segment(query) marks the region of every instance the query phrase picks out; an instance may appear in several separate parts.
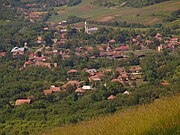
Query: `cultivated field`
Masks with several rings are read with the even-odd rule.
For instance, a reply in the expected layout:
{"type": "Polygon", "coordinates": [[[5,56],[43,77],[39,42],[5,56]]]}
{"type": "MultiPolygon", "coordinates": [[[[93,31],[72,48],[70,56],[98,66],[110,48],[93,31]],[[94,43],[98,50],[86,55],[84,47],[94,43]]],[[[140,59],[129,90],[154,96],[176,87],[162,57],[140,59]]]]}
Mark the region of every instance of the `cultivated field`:
{"type": "MultiPolygon", "coordinates": [[[[125,21],[133,23],[141,23],[145,24],[150,25],[157,23],[162,22],[162,19],[167,16],[172,12],[178,9],[180,9],[180,1],[178,0],[172,0],[149,6],[141,8],[121,7],[116,7],[110,8],[104,7],[100,7],[92,5],[90,3],[91,0],[83,0],[83,2],[79,5],[71,7],[69,7],[65,6],[56,8],[58,15],[57,15],[50,17],[49,21],[53,21],[57,22],[60,21],[65,20],[68,16],[73,15],[89,19],[103,22],[104,21],[110,21],[114,20],[125,21]]],[[[169,24],[169,23],[166,25],[177,24],[179,23],[179,21],[176,21],[169,24]]]]}

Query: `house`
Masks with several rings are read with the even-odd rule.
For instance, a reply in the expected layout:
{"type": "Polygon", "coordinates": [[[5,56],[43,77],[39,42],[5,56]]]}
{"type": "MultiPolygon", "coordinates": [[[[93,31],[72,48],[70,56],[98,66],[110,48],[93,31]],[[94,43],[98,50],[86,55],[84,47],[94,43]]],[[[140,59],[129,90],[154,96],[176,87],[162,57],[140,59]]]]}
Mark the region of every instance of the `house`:
{"type": "Polygon", "coordinates": [[[125,72],[125,68],[123,67],[117,67],[115,71],[119,71],[117,72],[121,73],[125,72]]]}
{"type": "Polygon", "coordinates": [[[37,43],[40,44],[44,43],[44,41],[42,37],[43,36],[38,36],[37,39],[37,43]]]}
{"type": "Polygon", "coordinates": [[[6,54],[6,52],[0,52],[0,57],[4,57],[6,54]]]}
{"type": "Polygon", "coordinates": [[[37,57],[34,53],[32,53],[29,55],[29,59],[32,60],[37,57]]]}
{"type": "Polygon", "coordinates": [[[67,74],[76,73],[78,72],[78,70],[72,69],[68,71],[67,70],[67,74]]]}
{"type": "Polygon", "coordinates": [[[41,56],[43,57],[38,57],[37,60],[40,61],[48,61],[50,59],[46,56],[41,56]]]}
{"type": "Polygon", "coordinates": [[[44,66],[50,68],[51,68],[51,64],[49,63],[44,63],[44,66]]]}
{"type": "Polygon", "coordinates": [[[138,66],[136,67],[135,68],[135,72],[138,73],[143,69],[139,66],[138,66]]]}
{"type": "Polygon", "coordinates": [[[15,104],[16,106],[21,105],[25,103],[31,104],[29,103],[31,103],[31,99],[20,99],[16,100],[15,104]]]}
{"type": "Polygon", "coordinates": [[[61,39],[62,37],[64,40],[65,36],[65,33],[62,33],[61,35],[61,39]]]}
{"type": "Polygon", "coordinates": [[[91,90],[91,86],[83,86],[82,89],[87,90],[91,90]]]}
{"type": "Polygon", "coordinates": [[[60,31],[63,33],[67,32],[67,29],[61,29],[60,31]]]}
{"type": "Polygon", "coordinates": [[[100,77],[97,75],[93,75],[95,76],[90,76],[89,79],[90,82],[95,81],[101,81],[100,77]]]}
{"type": "Polygon", "coordinates": [[[97,71],[96,69],[85,69],[84,71],[89,73],[90,75],[94,75],[98,72],[97,71]]]}
{"type": "Polygon", "coordinates": [[[61,90],[61,88],[59,87],[57,87],[53,85],[50,87],[50,90],[52,90],[52,92],[60,92],[61,90]]]}
{"type": "Polygon", "coordinates": [[[26,51],[30,50],[29,49],[26,45],[26,44],[25,42],[25,46],[20,48],[21,47],[14,47],[11,51],[11,52],[13,56],[13,58],[17,58],[19,54],[20,55],[24,55],[26,51]]]}
{"type": "Polygon", "coordinates": [[[132,93],[128,91],[126,91],[122,94],[125,95],[130,95],[132,93]]]}
{"type": "Polygon", "coordinates": [[[25,65],[32,65],[34,62],[30,60],[28,60],[28,61],[23,64],[25,65]]]}
{"type": "Polygon", "coordinates": [[[170,43],[178,43],[178,40],[180,39],[176,38],[171,38],[170,41],[170,43]]]}
{"type": "Polygon", "coordinates": [[[65,84],[61,87],[66,88],[69,86],[69,85],[77,87],[79,87],[80,83],[79,81],[73,80],[75,81],[70,81],[65,84]]]}
{"type": "Polygon", "coordinates": [[[86,50],[89,52],[92,52],[93,51],[93,47],[89,47],[91,46],[87,47],[86,46],[86,50]]]}
{"type": "Polygon", "coordinates": [[[53,64],[55,68],[59,65],[56,63],[53,64]]]}
{"type": "Polygon", "coordinates": [[[129,47],[127,46],[121,46],[117,48],[115,48],[115,51],[127,51],[129,47]]]}
{"type": "Polygon", "coordinates": [[[118,79],[112,79],[111,82],[118,82],[124,85],[126,83],[122,80],[118,79]]]}
{"type": "Polygon", "coordinates": [[[62,91],[60,87],[57,87],[53,85],[49,88],[51,89],[45,90],[43,90],[43,94],[45,95],[52,94],[53,93],[62,91]]]}
{"type": "Polygon", "coordinates": [[[160,33],[157,33],[155,37],[157,39],[160,41],[162,40],[162,37],[160,33]]]}
{"type": "Polygon", "coordinates": [[[104,51],[104,48],[101,46],[97,46],[97,49],[100,51],[104,51]]]}
{"type": "Polygon", "coordinates": [[[48,31],[49,29],[50,28],[47,27],[43,28],[43,30],[48,31]]]}
{"type": "Polygon", "coordinates": [[[116,43],[116,40],[112,39],[108,42],[111,43],[116,43]]]}
{"type": "Polygon", "coordinates": [[[127,73],[121,73],[121,75],[117,78],[122,78],[124,80],[128,80],[129,77],[128,77],[127,73]]]}
{"type": "Polygon", "coordinates": [[[170,83],[165,81],[166,82],[163,82],[159,83],[163,86],[167,86],[171,84],[170,83]]]}
{"type": "Polygon", "coordinates": [[[116,96],[112,95],[111,95],[106,99],[111,100],[113,100],[117,98],[116,96]]]}
{"type": "Polygon", "coordinates": [[[81,88],[78,88],[74,91],[77,93],[85,93],[85,90],[81,88]]]}
{"type": "Polygon", "coordinates": [[[45,95],[52,94],[54,92],[51,90],[43,90],[43,94],[45,95]]]}
{"type": "Polygon", "coordinates": [[[51,64],[49,63],[40,62],[36,62],[35,64],[36,66],[45,67],[51,68],[51,64]]]}

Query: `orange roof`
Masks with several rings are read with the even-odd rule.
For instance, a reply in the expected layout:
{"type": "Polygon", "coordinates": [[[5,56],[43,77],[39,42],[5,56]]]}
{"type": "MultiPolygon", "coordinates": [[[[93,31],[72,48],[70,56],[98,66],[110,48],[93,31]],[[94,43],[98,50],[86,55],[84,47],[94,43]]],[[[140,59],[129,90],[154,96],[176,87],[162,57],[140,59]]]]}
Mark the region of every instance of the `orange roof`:
{"type": "Polygon", "coordinates": [[[20,105],[26,103],[30,103],[31,101],[31,99],[20,99],[16,100],[15,106],[16,105],[20,105]]]}
{"type": "Polygon", "coordinates": [[[50,90],[54,91],[52,92],[57,92],[61,91],[60,87],[55,87],[53,84],[50,88],[50,90]]]}
{"type": "Polygon", "coordinates": [[[97,46],[97,49],[100,51],[104,51],[104,50],[102,46],[97,46]]]}
{"type": "Polygon", "coordinates": [[[51,68],[51,67],[50,63],[44,63],[44,66],[50,68],[51,68]]]}
{"type": "Polygon", "coordinates": [[[69,73],[77,73],[78,71],[79,70],[72,69],[66,72],[69,73]]]}
{"type": "Polygon", "coordinates": [[[115,43],[117,41],[113,39],[108,42],[112,43],[115,43]]]}
{"type": "Polygon", "coordinates": [[[5,56],[6,54],[6,52],[0,52],[0,56],[5,56]]]}
{"type": "Polygon", "coordinates": [[[54,92],[51,90],[43,90],[43,92],[45,95],[52,94],[54,92]]]}
{"type": "Polygon", "coordinates": [[[124,84],[125,84],[125,82],[121,80],[117,79],[112,79],[111,82],[118,82],[124,84]]]}
{"type": "Polygon", "coordinates": [[[80,84],[80,82],[75,80],[74,81],[70,81],[63,85],[62,87],[64,87],[64,88],[68,86],[69,85],[74,85],[79,86],[80,84]]]}
{"type": "Polygon", "coordinates": [[[161,82],[161,85],[166,86],[170,85],[170,83],[168,82],[161,82]]]}
{"type": "Polygon", "coordinates": [[[142,68],[138,66],[136,67],[135,68],[136,71],[140,71],[142,68]]]}
{"type": "Polygon", "coordinates": [[[54,67],[57,67],[59,65],[56,63],[54,63],[54,67]]]}
{"type": "Polygon", "coordinates": [[[111,95],[106,99],[111,100],[118,98],[117,97],[113,95],[111,95]]]}
{"type": "Polygon", "coordinates": [[[120,77],[124,78],[128,78],[127,74],[125,73],[124,73],[120,75],[122,76],[120,77]]]}
{"type": "Polygon", "coordinates": [[[81,88],[78,88],[74,91],[77,93],[84,93],[85,91],[85,90],[81,88]]]}

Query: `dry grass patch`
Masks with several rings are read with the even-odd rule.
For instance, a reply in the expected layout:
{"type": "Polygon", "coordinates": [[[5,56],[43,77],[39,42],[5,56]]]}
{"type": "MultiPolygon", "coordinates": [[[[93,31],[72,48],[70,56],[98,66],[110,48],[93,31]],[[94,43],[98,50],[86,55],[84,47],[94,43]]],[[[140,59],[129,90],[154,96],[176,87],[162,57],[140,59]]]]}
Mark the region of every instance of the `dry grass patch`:
{"type": "MultiPolygon", "coordinates": [[[[67,126],[54,129],[43,134],[44,135],[130,135],[134,135],[154,133],[157,131],[161,134],[166,134],[168,130],[172,128],[172,130],[174,126],[179,127],[180,127],[179,123],[180,117],[180,95],[179,95],[171,97],[157,100],[155,102],[149,105],[143,105],[133,109],[125,110],[124,112],[116,113],[116,114],[104,117],[100,117],[94,120],[80,123],[81,124],[67,126]]],[[[175,128],[175,131],[173,130],[174,133],[176,130],[175,128]]]]}

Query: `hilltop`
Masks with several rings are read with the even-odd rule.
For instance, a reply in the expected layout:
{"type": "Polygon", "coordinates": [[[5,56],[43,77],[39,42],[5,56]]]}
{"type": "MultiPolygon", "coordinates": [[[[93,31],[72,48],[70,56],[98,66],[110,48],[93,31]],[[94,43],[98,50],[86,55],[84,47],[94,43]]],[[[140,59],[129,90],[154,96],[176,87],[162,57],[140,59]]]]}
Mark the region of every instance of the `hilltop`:
{"type": "Polygon", "coordinates": [[[179,19],[172,21],[168,22],[164,21],[163,20],[170,17],[172,12],[177,10],[180,8],[180,4],[178,0],[173,0],[167,1],[152,5],[147,6],[140,8],[138,8],[123,6],[122,7],[118,5],[117,6],[109,7],[99,6],[91,4],[91,0],[83,0],[80,4],[72,7],[64,6],[55,8],[58,14],[58,15],[51,16],[48,21],[54,21],[56,22],[61,20],[61,21],[66,19],[71,15],[80,17],[85,18],[89,20],[93,20],[102,22],[117,21],[125,21],[129,23],[138,23],[148,25],[160,24],[161,23],[164,25],[172,25],[177,24],[179,23],[179,19]]]}
{"type": "Polygon", "coordinates": [[[117,135],[142,134],[156,134],[171,135],[169,134],[178,135],[179,133],[180,125],[179,121],[180,117],[180,108],[179,104],[180,100],[180,95],[176,96],[157,100],[153,103],[148,105],[141,105],[141,106],[130,109],[125,110],[122,112],[116,113],[112,115],[103,117],[99,117],[94,120],[90,121],[83,122],[79,124],[75,125],[71,125],[59,128],[56,128],[45,133],[42,135],[98,135],[108,135],[113,134],[111,135],[119,134],[117,135]]]}

